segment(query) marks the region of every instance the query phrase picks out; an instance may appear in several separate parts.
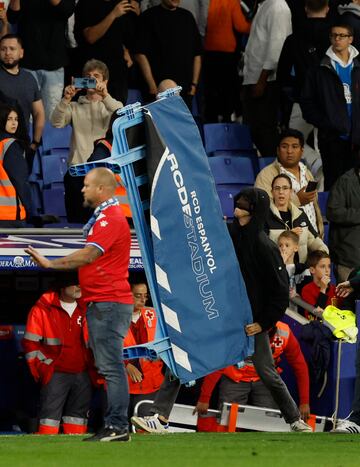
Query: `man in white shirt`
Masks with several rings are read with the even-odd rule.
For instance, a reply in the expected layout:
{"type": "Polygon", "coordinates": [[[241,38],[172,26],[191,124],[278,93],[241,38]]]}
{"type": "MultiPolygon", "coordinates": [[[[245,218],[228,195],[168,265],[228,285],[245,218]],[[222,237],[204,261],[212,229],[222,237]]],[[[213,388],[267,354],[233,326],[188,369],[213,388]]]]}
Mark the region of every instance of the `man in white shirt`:
{"type": "Polygon", "coordinates": [[[292,32],[291,23],[291,12],[285,0],[264,0],[259,6],[251,27],[249,39],[245,51],[244,78],[244,122],[250,126],[252,138],[261,156],[275,156],[278,137],[277,126],[279,101],[276,82],[276,71],[281,50],[286,37],[292,32]]]}

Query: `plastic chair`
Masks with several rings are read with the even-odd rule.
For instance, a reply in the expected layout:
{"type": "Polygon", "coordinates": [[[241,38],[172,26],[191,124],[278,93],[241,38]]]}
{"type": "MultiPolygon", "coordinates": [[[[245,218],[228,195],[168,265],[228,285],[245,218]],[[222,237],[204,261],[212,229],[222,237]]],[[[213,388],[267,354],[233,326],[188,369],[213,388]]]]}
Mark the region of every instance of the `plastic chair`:
{"type": "Polygon", "coordinates": [[[65,193],[63,185],[59,183],[57,185],[47,189],[44,189],[42,193],[43,195],[43,200],[44,212],[47,214],[53,214],[66,219],[66,214],[64,198],[65,193]]]}
{"type": "Polygon", "coordinates": [[[204,124],[204,133],[205,149],[208,155],[218,155],[219,151],[236,151],[239,155],[248,154],[256,154],[252,141],[249,128],[248,126],[237,123],[224,124],[220,123],[216,123],[212,124],[204,124]]]}
{"type": "Polygon", "coordinates": [[[67,157],[55,155],[48,155],[42,157],[41,162],[42,167],[43,181],[45,186],[50,185],[54,183],[63,183],[63,179],[68,167],[67,164],[67,157]]]}
{"type": "Polygon", "coordinates": [[[318,201],[321,212],[323,217],[325,218],[326,216],[326,212],[328,199],[329,193],[328,191],[323,191],[325,192],[318,192],[318,201]]]}
{"type": "Polygon", "coordinates": [[[56,149],[63,148],[68,149],[70,145],[70,141],[72,130],[72,126],[68,125],[63,128],[56,128],[52,126],[48,121],[45,125],[43,133],[42,140],[41,152],[44,154],[49,154],[51,150],[56,149]]]}
{"type": "Polygon", "coordinates": [[[240,158],[236,157],[218,156],[217,157],[209,158],[209,163],[216,185],[229,184],[238,184],[253,185],[255,180],[255,176],[252,159],[247,157],[240,158]]]}
{"type": "Polygon", "coordinates": [[[259,171],[261,171],[261,170],[275,161],[276,157],[259,157],[258,159],[258,163],[259,171]]]}

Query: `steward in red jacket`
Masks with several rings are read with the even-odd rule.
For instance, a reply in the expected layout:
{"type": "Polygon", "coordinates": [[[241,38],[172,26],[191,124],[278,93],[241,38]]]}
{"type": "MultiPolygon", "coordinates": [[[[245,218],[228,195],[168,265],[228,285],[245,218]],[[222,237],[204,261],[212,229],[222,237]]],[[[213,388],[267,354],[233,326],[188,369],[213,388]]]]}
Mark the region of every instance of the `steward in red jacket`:
{"type": "Polygon", "coordinates": [[[39,434],[58,434],[61,418],[63,423],[63,432],[68,434],[81,433],[86,433],[87,425],[87,412],[89,408],[91,396],[91,384],[88,372],[91,362],[91,354],[87,347],[88,335],[85,317],[86,308],[80,300],[81,291],[78,285],[73,285],[60,288],[59,292],[48,292],[42,295],[29,312],[23,344],[28,365],[35,380],[41,383],[41,393],[39,434]]]}
{"type": "MultiPolygon", "coordinates": [[[[219,404],[224,402],[246,404],[250,401],[250,405],[259,405],[272,408],[277,408],[272,400],[270,393],[265,387],[261,381],[250,358],[243,367],[239,368],[235,365],[226,368],[215,372],[208,375],[204,378],[199,399],[197,406],[197,411],[201,414],[205,414],[208,408],[211,395],[215,386],[221,377],[219,397],[219,404]]],[[[309,402],[309,381],[308,368],[298,342],[288,325],[278,320],[273,331],[270,331],[270,343],[276,368],[279,373],[282,371],[279,367],[280,359],[283,353],[292,368],[296,377],[300,401],[299,408],[303,419],[306,420],[310,413],[309,402]]]]}
{"type": "MultiPolygon", "coordinates": [[[[163,381],[164,377],[162,372],[163,364],[161,360],[153,361],[146,359],[139,359],[126,362],[126,368],[128,376],[130,398],[129,413],[131,417],[134,408],[137,403],[144,399],[153,400],[163,381]]],[[[128,347],[153,341],[155,337],[157,319],[156,314],[154,309],[150,307],[145,307],[148,296],[147,285],[143,283],[131,285],[134,299],[134,308],[130,327],[124,341],[124,347],[128,347]]]]}

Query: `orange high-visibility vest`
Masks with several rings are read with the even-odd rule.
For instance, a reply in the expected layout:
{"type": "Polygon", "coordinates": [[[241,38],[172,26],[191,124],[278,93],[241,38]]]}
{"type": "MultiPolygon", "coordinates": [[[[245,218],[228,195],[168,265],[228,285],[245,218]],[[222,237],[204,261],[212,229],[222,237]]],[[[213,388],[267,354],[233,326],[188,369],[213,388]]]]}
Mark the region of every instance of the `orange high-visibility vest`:
{"type": "MultiPolygon", "coordinates": [[[[115,196],[116,196],[120,203],[120,207],[122,208],[123,212],[126,217],[131,218],[132,216],[128,198],[127,195],[126,189],[121,178],[119,174],[115,174],[115,177],[117,181],[118,185],[115,192],[115,196]]],[[[105,139],[103,139],[98,142],[104,144],[109,150],[111,153],[112,147],[112,145],[105,139]]]]}
{"type": "Polygon", "coordinates": [[[3,166],[4,155],[12,143],[17,140],[11,138],[6,138],[0,142],[0,220],[24,220],[26,217],[26,213],[25,209],[17,195],[15,188],[11,182],[3,166]]]}
{"type": "MultiPolygon", "coordinates": [[[[163,381],[164,377],[161,370],[162,370],[163,364],[161,360],[151,361],[147,359],[139,359],[141,369],[143,376],[143,380],[139,383],[134,383],[129,376],[128,378],[129,388],[129,394],[148,394],[157,391],[160,387],[163,381]]],[[[147,342],[153,341],[155,337],[157,319],[156,314],[154,309],[150,307],[141,308],[141,313],[145,326],[147,334],[147,342]]],[[[124,347],[133,346],[137,344],[130,328],[124,340],[124,347]]],[[[131,363],[130,359],[129,363],[131,363]]]]}
{"type": "MultiPolygon", "coordinates": [[[[270,343],[275,364],[277,366],[280,356],[284,351],[287,345],[289,340],[290,331],[288,325],[280,321],[276,323],[276,331],[270,340],[270,343]]],[[[246,360],[246,365],[238,369],[236,365],[230,366],[224,369],[224,374],[229,378],[236,382],[244,381],[247,382],[256,381],[260,379],[251,360],[246,360]]]]}

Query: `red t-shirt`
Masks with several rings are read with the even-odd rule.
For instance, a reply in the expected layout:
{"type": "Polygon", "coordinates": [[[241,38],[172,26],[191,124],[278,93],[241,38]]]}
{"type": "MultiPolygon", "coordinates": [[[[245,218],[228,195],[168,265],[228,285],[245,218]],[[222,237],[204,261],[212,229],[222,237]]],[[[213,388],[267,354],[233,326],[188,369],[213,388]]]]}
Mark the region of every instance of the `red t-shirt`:
{"type": "Polygon", "coordinates": [[[130,287],[128,281],[128,270],[130,255],[130,250],[131,238],[129,226],[120,206],[110,205],[101,212],[90,231],[86,241],[86,245],[93,245],[101,250],[102,255],[92,263],[84,266],[79,269],[79,280],[82,291],[82,296],[85,302],[116,302],[128,304],[133,304],[133,299],[130,287]]]}

